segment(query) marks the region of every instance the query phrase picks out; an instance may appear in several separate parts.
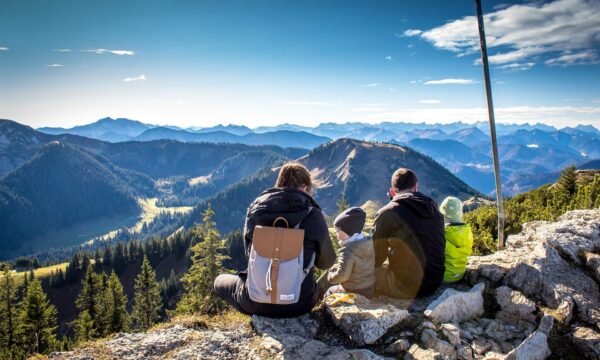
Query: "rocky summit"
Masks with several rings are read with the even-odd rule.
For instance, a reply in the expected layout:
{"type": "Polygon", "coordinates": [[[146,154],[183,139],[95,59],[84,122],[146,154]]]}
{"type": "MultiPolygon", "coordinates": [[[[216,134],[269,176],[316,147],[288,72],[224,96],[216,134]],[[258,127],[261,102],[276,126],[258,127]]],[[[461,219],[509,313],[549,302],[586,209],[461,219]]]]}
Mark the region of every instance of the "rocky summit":
{"type": "Polygon", "coordinates": [[[49,359],[379,359],[391,358],[412,359],[521,359],[574,358],[600,359],[600,280],[598,267],[600,250],[600,209],[568,212],[556,222],[533,222],[525,224],[521,233],[508,237],[506,249],[488,256],[470,257],[465,279],[459,283],[441,288],[433,296],[412,302],[383,298],[370,300],[355,294],[338,295],[327,299],[309,314],[293,319],[269,319],[255,316],[241,324],[213,325],[209,321],[203,326],[183,325],[175,321],[149,333],[119,334],[112,339],[70,352],[50,354],[49,359]]]}

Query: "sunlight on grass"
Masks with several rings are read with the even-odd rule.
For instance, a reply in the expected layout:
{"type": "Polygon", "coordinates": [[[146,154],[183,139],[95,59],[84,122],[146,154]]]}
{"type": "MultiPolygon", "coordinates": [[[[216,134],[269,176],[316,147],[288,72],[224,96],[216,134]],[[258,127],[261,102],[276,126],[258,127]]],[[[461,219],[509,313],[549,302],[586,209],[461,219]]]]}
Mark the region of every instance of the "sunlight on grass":
{"type": "MultiPolygon", "coordinates": [[[[40,268],[34,270],[34,276],[38,279],[42,279],[50,276],[54,273],[59,271],[59,269],[65,272],[68,264],[67,262],[58,264],[46,267],[40,268]]],[[[22,285],[24,278],[24,274],[29,275],[29,271],[18,272],[12,271],[12,276],[15,281],[15,284],[18,286],[22,285]]]]}

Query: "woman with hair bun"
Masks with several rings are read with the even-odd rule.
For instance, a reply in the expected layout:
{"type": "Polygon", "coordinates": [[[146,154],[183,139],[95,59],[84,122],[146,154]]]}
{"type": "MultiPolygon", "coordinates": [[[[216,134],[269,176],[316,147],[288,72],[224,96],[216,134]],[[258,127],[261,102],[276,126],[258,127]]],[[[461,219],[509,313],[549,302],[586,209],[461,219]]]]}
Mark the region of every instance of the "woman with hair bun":
{"type": "Polygon", "coordinates": [[[250,257],[254,232],[256,225],[271,227],[276,219],[283,217],[287,222],[289,228],[304,229],[303,252],[303,266],[306,270],[306,274],[301,284],[299,296],[295,303],[277,304],[253,301],[249,294],[247,281],[248,273],[243,271],[237,275],[225,274],[220,275],[215,279],[214,286],[215,292],[228,303],[243,314],[264,316],[277,318],[282,317],[296,317],[309,312],[318,300],[318,292],[313,273],[312,265],[324,270],[329,269],[335,262],[336,258],[329,234],[327,225],[321,209],[312,196],[314,187],[309,171],[299,163],[288,163],[281,168],[274,188],[265,191],[249,206],[244,229],[245,250],[246,258],[250,257]]]}

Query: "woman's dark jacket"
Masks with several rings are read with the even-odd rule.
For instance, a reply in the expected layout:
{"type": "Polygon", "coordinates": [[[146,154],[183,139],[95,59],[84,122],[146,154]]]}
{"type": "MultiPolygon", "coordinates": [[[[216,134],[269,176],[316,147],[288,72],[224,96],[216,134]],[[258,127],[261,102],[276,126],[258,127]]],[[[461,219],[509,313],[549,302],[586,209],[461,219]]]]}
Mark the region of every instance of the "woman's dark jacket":
{"type": "MultiPolygon", "coordinates": [[[[255,225],[272,226],[275,219],[282,216],[288,220],[290,227],[294,227],[301,221],[299,228],[305,230],[304,245],[304,268],[309,265],[311,258],[315,253],[315,266],[320,269],[328,269],[336,262],[336,257],[329,234],[327,225],[320,207],[311,196],[302,191],[290,188],[273,188],[265,191],[251,204],[248,210],[244,229],[245,249],[246,257],[249,256],[255,225]]],[[[300,299],[297,304],[284,305],[262,304],[258,303],[254,304],[263,315],[274,317],[280,317],[297,316],[310,311],[316,302],[317,291],[312,269],[301,285],[300,299]]]]}

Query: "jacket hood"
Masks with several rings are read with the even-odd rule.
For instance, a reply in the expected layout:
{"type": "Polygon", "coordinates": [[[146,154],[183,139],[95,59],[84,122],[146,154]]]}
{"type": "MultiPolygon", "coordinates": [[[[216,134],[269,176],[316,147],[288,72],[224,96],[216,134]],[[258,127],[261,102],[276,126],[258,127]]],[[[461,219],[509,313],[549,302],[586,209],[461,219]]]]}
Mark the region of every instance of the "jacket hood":
{"type": "Polygon", "coordinates": [[[436,216],[439,212],[437,203],[431,198],[425,195],[420,192],[405,192],[395,196],[391,201],[408,206],[414,209],[417,213],[426,218],[430,218],[436,216]]]}
{"type": "Polygon", "coordinates": [[[250,206],[248,210],[248,215],[256,224],[261,225],[272,226],[274,219],[281,216],[287,219],[291,228],[302,220],[307,215],[309,207],[321,209],[316,202],[311,196],[304,192],[293,188],[272,188],[263,192],[250,206]]]}

